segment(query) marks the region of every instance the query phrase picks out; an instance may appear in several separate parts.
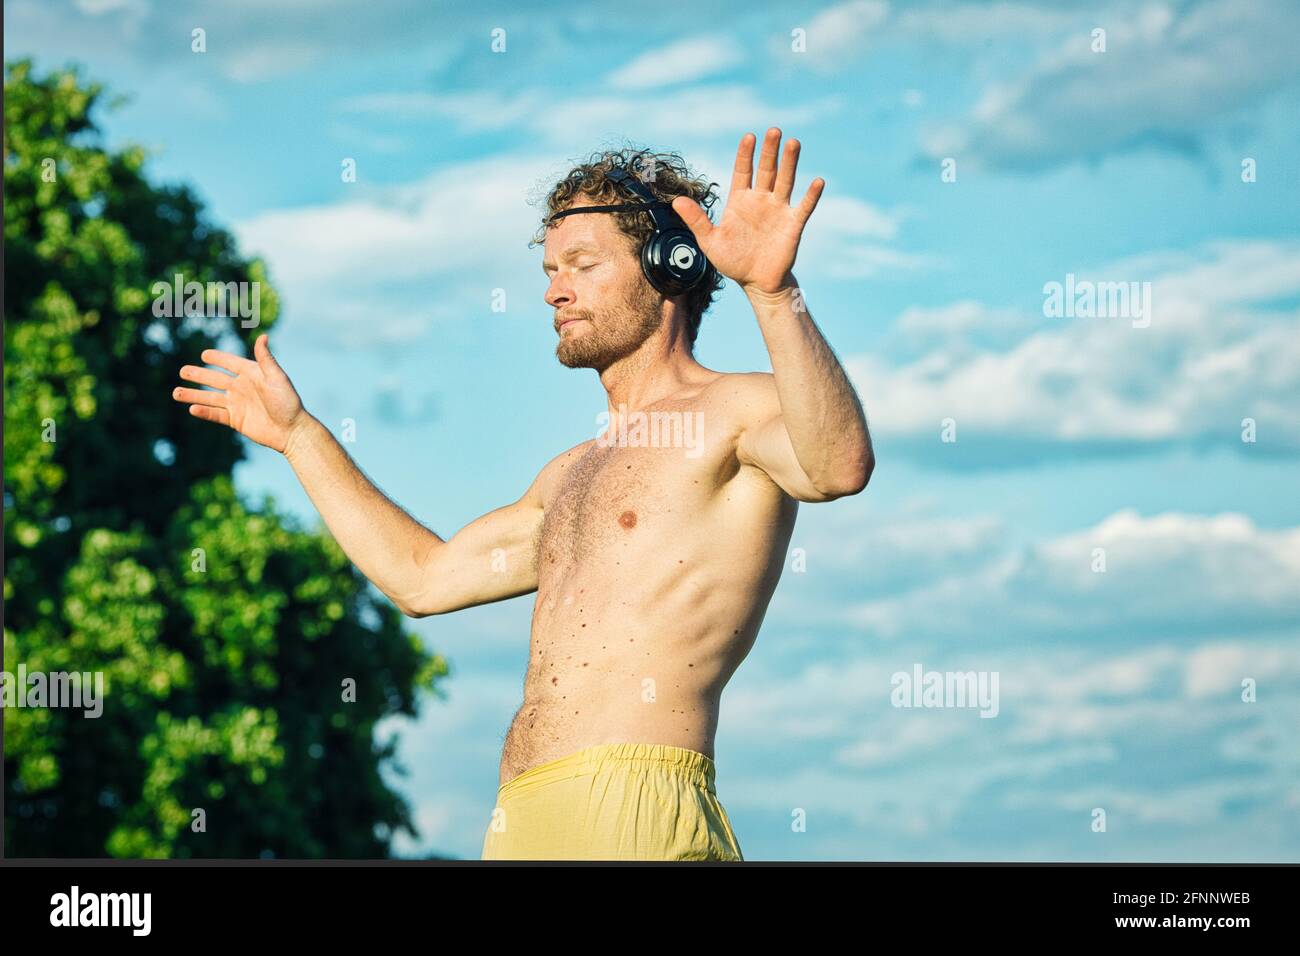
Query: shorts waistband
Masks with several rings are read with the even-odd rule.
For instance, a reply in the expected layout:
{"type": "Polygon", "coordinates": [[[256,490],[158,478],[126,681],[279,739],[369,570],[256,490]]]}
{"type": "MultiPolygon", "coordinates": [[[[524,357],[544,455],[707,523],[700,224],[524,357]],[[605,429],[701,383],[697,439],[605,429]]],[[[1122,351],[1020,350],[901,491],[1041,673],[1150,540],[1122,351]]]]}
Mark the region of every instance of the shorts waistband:
{"type": "Polygon", "coordinates": [[[498,788],[498,803],[508,795],[531,790],[559,780],[594,772],[613,763],[622,763],[645,768],[666,766],[715,795],[716,766],[713,760],[703,753],[671,745],[638,743],[596,744],[523,771],[498,788]]]}

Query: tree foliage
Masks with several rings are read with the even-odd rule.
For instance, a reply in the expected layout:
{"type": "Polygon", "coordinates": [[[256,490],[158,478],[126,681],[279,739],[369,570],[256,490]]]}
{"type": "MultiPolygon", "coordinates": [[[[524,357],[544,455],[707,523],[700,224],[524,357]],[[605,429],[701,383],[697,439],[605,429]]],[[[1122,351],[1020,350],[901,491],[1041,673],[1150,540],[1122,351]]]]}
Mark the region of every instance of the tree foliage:
{"type": "Polygon", "coordinates": [[[278,301],[261,261],[241,259],[231,235],[210,223],[190,188],[149,183],[142,149],[105,150],[93,114],[104,93],[71,70],[35,77],[29,60],[6,64],[4,155],[5,244],[4,337],[4,658],[6,671],[104,673],[105,698],[100,718],[60,707],[4,709],[5,851],[10,857],[384,857],[398,828],[415,833],[407,805],[380,776],[393,759],[393,742],[375,743],[375,723],[389,715],[415,716],[422,690],[437,694],[448,665],[403,628],[401,613],[376,596],[326,531],[300,529],[266,497],[256,509],[241,501],[230,478],[245,449],[238,433],[196,421],[170,396],[180,365],[237,337],[246,349],[278,319],[278,301]],[[259,282],[261,324],[247,329],[229,315],[154,316],[152,287],[177,275],[201,282],[259,282]],[[355,702],[343,693],[355,681],[355,702]]]}

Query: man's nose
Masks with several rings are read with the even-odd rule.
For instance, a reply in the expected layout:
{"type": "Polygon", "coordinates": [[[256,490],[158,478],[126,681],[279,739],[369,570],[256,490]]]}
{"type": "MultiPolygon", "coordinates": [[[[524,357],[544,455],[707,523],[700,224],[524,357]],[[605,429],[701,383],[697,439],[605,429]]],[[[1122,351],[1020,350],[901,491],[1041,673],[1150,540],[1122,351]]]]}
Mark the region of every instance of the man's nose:
{"type": "Polygon", "coordinates": [[[572,303],[573,299],[572,290],[566,281],[561,281],[558,276],[551,283],[545,294],[544,299],[547,304],[554,307],[572,303]]]}

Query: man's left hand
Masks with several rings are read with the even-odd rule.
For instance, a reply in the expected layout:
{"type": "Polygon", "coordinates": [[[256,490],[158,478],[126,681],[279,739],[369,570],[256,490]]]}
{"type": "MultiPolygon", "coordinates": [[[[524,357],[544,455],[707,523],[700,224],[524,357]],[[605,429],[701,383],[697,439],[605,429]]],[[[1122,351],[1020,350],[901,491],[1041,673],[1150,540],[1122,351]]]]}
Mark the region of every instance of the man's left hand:
{"type": "Polygon", "coordinates": [[[756,136],[747,132],[740,141],[727,202],[721,220],[715,227],[702,207],[688,196],[675,197],[671,206],[695,236],[701,250],[720,273],[738,283],[746,292],[776,294],[791,285],[793,265],[805,224],[815,208],[825,186],[825,179],[815,178],[797,206],[790,206],[800,145],[796,139],[786,140],[784,157],[778,165],[781,130],[773,126],[766,133],[756,175],[751,183],[756,136]]]}

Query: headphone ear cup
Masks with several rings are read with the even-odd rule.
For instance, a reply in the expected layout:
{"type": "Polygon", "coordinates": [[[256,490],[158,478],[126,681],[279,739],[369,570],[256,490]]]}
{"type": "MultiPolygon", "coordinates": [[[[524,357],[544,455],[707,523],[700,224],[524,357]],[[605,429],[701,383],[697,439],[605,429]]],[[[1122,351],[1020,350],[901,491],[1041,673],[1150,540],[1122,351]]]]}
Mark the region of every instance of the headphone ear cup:
{"type": "Polygon", "coordinates": [[[680,295],[693,289],[703,279],[708,267],[708,261],[699,248],[692,233],[684,229],[671,229],[650,238],[642,247],[642,266],[648,280],[661,293],[668,296],[680,295]]]}

